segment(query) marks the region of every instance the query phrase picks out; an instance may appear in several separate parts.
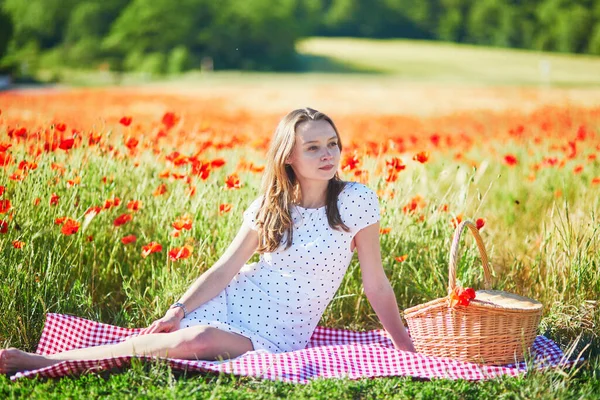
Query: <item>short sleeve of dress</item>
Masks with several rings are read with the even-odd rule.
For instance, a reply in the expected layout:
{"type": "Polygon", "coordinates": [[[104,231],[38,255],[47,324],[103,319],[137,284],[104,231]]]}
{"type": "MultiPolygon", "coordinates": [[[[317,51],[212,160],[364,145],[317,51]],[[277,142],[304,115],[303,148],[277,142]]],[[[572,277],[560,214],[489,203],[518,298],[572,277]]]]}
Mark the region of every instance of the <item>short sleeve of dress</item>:
{"type": "Polygon", "coordinates": [[[379,221],[380,219],[380,210],[378,197],[376,193],[365,185],[355,182],[348,182],[342,193],[343,197],[340,200],[339,204],[340,214],[344,223],[349,227],[353,236],[362,229],[379,221]]]}
{"type": "Polygon", "coordinates": [[[261,205],[262,197],[258,197],[260,198],[255,199],[243,213],[243,223],[245,224],[253,230],[258,230],[255,219],[256,219],[256,215],[261,205]]]}

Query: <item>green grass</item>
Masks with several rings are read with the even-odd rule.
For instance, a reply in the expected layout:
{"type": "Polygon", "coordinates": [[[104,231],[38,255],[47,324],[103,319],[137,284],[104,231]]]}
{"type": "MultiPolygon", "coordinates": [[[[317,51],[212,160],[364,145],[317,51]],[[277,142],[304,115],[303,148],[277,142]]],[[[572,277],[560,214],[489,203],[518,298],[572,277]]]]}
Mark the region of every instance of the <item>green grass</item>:
{"type": "Polygon", "coordinates": [[[600,56],[562,54],[524,50],[507,49],[429,41],[359,39],[353,38],[309,38],[298,43],[297,48],[301,55],[329,59],[334,72],[337,65],[345,66],[347,70],[374,72],[391,75],[402,80],[444,83],[464,83],[498,85],[536,85],[567,86],[600,86],[600,56]]]}

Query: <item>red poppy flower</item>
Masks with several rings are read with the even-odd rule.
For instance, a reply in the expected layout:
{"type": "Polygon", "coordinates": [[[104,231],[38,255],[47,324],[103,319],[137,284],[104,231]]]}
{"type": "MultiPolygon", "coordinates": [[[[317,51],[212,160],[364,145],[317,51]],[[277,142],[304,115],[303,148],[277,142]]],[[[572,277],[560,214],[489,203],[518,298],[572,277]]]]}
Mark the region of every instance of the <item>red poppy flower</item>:
{"type": "Polygon", "coordinates": [[[508,154],[504,156],[504,163],[509,166],[515,166],[518,162],[517,157],[511,154],[508,154]]]}
{"type": "Polygon", "coordinates": [[[12,148],[12,144],[8,143],[0,143],[0,152],[6,152],[11,146],[12,148]]]}
{"type": "Polygon", "coordinates": [[[132,137],[133,138],[129,138],[125,143],[125,146],[131,150],[133,150],[138,146],[139,142],[137,139],[132,137]]]}
{"type": "Polygon", "coordinates": [[[597,177],[593,178],[591,182],[593,184],[591,185],[596,185],[600,184],[600,177],[597,177]]]}
{"type": "Polygon", "coordinates": [[[8,222],[4,220],[0,220],[0,232],[1,234],[5,234],[8,232],[9,224],[8,222]]]}
{"type": "Polygon", "coordinates": [[[169,251],[169,257],[172,261],[176,261],[181,259],[185,259],[191,256],[193,249],[190,245],[186,245],[180,248],[174,248],[169,251]]]}
{"type": "Polygon", "coordinates": [[[0,196],[2,196],[4,194],[5,190],[5,186],[0,186],[0,196]]]}
{"type": "Polygon", "coordinates": [[[125,245],[136,242],[137,239],[135,235],[130,235],[123,237],[121,240],[121,242],[125,245]]]}
{"type": "Polygon", "coordinates": [[[386,227],[384,228],[380,228],[380,229],[379,233],[382,234],[389,234],[391,232],[391,228],[390,227],[386,227]]]}
{"type": "Polygon", "coordinates": [[[232,207],[232,205],[227,203],[224,203],[219,205],[219,214],[222,215],[231,211],[232,207]]]}
{"type": "Polygon", "coordinates": [[[386,166],[388,170],[392,170],[396,172],[400,172],[406,168],[406,165],[405,165],[400,157],[394,157],[390,160],[386,161],[386,166]]]}
{"type": "Polygon", "coordinates": [[[470,288],[466,288],[464,289],[460,287],[455,287],[453,291],[450,295],[450,307],[454,307],[458,305],[467,306],[469,305],[471,300],[475,299],[476,293],[474,289],[470,288]]]}
{"type": "Polygon", "coordinates": [[[403,254],[405,255],[395,257],[395,260],[398,262],[403,262],[407,259],[408,255],[407,254],[403,254]]]}
{"type": "Polygon", "coordinates": [[[156,197],[161,195],[167,192],[167,188],[165,184],[160,184],[157,188],[153,193],[154,196],[156,197]]]}
{"type": "Polygon", "coordinates": [[[485,223],[485,219],[481,218],[478,218],[476,221],[476,226],[478,230],[480,230],[484,227],[485,223]]]}
{"type": "Polygon", "coordinates": [[[20,249],[24,247],[26,243],[21,241],[15,240],[12,242],[12,246],[16,249],[20,249]]]}
{"type": "Polygon", "coordinates": [[[196,161],[192,161],[192,169],[191,173],[198,176],[203,180],[205,180],[209,177],[211,170],[211,164],[208,162],[194,160],[196,161]]]}
{"type": "Polygon", "coordinates": [[[351,171],[355,169],[359,166],[361,162],[356,153],[352,153],[354,154],[348,155],[346,156],[341,163],[342,171],[351,171]]]}
{"type": "Polygon", "coordinates": [[[423,151],[418,153],[413,156],[413,160],[417,161],[423,164],[427,162],[429,158],[429,152],[425,151],[423,151]]]}
{"type": "Polygon", "coordinates": [[[126,127],[127,127],[131,124],[132,120],[132,117],[128,116],[123,116],[119,121],[120,124],[126,127]]]}
{"type": "Polygon", "coordinates": [[[86,216],[92,214],[96,215],[101,212],[102,208],[103,207],[97,206],[92,206],[88,208],[85,213],[86,216]]]}
{"type": "Polygon", "coordinates": [[[61,197],[54,193],[53,192],[50,198],[49,203],[52,206],[56,206],[58,203],[60,198],[61,197]]]}
{"type": "Polygon", "coordinates": [[[0,166],[5,166],[9,165],[12,159],[12,156],[9,154],[2,152],[0,152],[0,166]]]}
{"type": "Polygon", "coordinates": [[[218,168],[223,166],[227,163],[226,162],[224,159],[220,158],[219,159],[215,159],[210,162],[211,167],[214,168],[218,168]]]}
{"type": "Polygon", "coordinates": [[[60,218],[56,218],[54,222],[57,225],[61,225],[66,221],[67,217],[58,217],[60,218]]]}
{"type": "Polygon", "coordinates": [[[0,214],[2,214],[7,213],[10,208],[11,208],[11,204],[10,200],[6,199],[2,200],[0,200],[0,214]]]}
{"type": "Polygon", "coordinates": [[[116,227],[123,225],[132,220],[132,218],[131,214],[123,214],[119,216],[114,220],[113,225],[116,227]]]}
{"type": "Polygon", "coordinates": [[[454,217],[451,221],[451,223],[455,229],[459,226],[458,225],[462,222],[462,214],[458,214],[458,215],[454,217]]]}
{"type": "Polygon", "coordinates": [[[66,124],[62,123],[58,123],[54,126],[57,131],[61,132],[65,132],[66,128],[66,124]]]}
{"type": "Polygon", "coordinates": [[[228,176],[227,177],[225,181],[225,188],[228,189],[238,189],[241,187],[240,180],[237,174],[235,173],[228,176]]]}
{"type": "Polygon", "coordinates": [[[138,200],[131,200],[133,201],[129,201],[127,205],[127,208],[133,211],[139,211],[142,207],[142,202],[138,200]]]}
{"type": "Polygon", "coordinates": [[[162,251],[162,245],[156,242],[150,242],[149,244],[142,247],[142,251],[141,255],[144,259],[145,258],[152,253],[158,252],[162,251]]]}
{"type": "Polygon", "coordinates": [[[58,147],[61,149],[66,151],[71,149],[73,147],[74,143],[74,138],[69,138],[61,140],[58,147]]]}
{"type": "Polygon", "coordinates": [[[167,130],[169,130],[176,125],[179,119],[173,112],[166,112],[163,116],[161,121],[167,130]]]}
{"type": "Polygon", "coordinates": [[[77,233],[79,229],[80,225],[78,221],[68,218],[64,223],[61,229],[61,232],[65,235],[71,235],[77,233]]]}
{"type": "Polygon", "coordinates": [[[574,174],[578,174],[582,172],[584,168],[582,165],[579,165],[575,167],[573,171],[574,174]]]}
{"type": "Polygon", "coordinates": [[[192,220],[190,216],[186,215],[185,216],[181,216],[176,219],[172,224],[172,225],[175,229],[180,230],[184,229],[187,230],[191,230],[192,228],[192,220]]]}

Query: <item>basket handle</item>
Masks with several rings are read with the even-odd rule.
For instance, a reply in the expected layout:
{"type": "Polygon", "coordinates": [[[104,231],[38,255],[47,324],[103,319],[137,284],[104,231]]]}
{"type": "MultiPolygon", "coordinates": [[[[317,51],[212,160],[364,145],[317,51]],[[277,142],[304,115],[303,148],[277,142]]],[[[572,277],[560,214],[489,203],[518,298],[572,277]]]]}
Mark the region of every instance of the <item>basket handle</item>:
{"type": "Polygon", "coordinates": [[[465,220],[459,224],[455,231],[450,253],[449,270],[448,295],[450,295],[454,290],[456,286],[456,270],[458,262],[459,249],[460,239],[462,234],[466,227],[469,227],[476,241],[480,253],[484,274],[484,286],[486,290],[491,290],[491,273],[486,250],[476,225],[471,220],[465,220]]]}

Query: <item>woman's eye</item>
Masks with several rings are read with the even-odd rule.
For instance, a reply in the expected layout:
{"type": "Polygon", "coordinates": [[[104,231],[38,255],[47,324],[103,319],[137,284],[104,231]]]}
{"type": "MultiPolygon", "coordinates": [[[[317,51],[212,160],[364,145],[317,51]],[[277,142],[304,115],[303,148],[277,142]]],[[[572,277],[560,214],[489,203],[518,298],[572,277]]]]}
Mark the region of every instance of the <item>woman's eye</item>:
{"type": "Polygon", "coordinates": [[[317,148],[317,146],[311,146],[307,149],[310,151],[316,150],[317,148]]]}
{"type": "Polygon", "coordinates": [[[337,147],[338,146],[337,142],[331,142],[330,145],[332,147],[337,147]]]}

